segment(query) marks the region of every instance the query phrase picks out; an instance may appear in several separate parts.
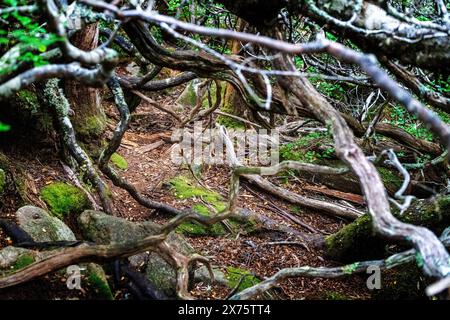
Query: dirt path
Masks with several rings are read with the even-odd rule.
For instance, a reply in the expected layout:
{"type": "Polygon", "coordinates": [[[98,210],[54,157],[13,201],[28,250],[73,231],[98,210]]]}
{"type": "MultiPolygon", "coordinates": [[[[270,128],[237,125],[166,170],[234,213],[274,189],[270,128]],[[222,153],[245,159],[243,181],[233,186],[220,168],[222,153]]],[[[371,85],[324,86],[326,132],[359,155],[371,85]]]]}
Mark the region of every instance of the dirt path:
{"type": "MultiPolygon", "coordinates": [[[[198,199],[177,199],[166,184],[170,179],[179,175],[189,176],[191,172],[186,168],[174,165],[170,160],[170,136],[174,125],[170,118],[147,105],[141,105],[131,124],[131,129],[126,134],[118,153],[128,161],[128,169],[119,171],[122,176],[132,183],[142,192],[153,199],[168,203],[178,208],[189,208],[198,203],[198,199]]],[[[211,258],[213,264],[223,268],[229,266],[246,269],[261,278],[270,276],[282,268],[305,266],[336,266],[323,256],[323,252],[296,245],[274,245],[270,242],[291,240],[287,235],[265,232],[248,235],[212,237],[188,237],[188,240],[197,251],[211,258]]],[[[57,157],[58,152],[52,144],[35,145],[35,151],[31,152],[26,140],[17,147],[1,148],[16,164],[26,169],[28,189],[30,193],[28,201],[38,206],[46,207],[39,198],[39,190],[50,181],[68,180],[57,157]]],[[[279,222],[303,232],[310,232],[303,227],[294,224],[273,210],[273,205],[286,211],[295,213],[302,222],[306,223],[319,232],[326,234],[334,232],[343,225],[343,221],[323,215],[317,212],[307,211],[267,195],[243,183],[239,198],[239,206],[269,217],[279,222]]],[[[366,289],[364,275],[337,280],[304,278],[287,280],[281,283],[279,293],[281,298],[292,299],[368,299],[371,293],[366,289]]],[[[169,218],[139,205],[124,190],[111,186],[115,205],[118,210],[117,215],[132,221],[152,220],[163,224],[169,218]]],[[[54,276],[49,275],[28,284],[0,292],[0,299],[16,298],[71,298],[66,295],[43,296],[40,291],[58,290],[62,287],[60,283],[48,280],[54,276]]],[[[203,185],[225,197],[228,193],[229,169],[217,167],[204,167],[200,179],[203,185]]],[[[224,298],[230,291],[215,285],[211,287],[200,282],[191,292],[198,297],[211,298],[224,298]]],[[[311,195],[311,191],[304,191],[305,181],[291,179],[284,187],[301,194],[311,195]]],[[[13,219],[17,204],[13,202],[1,205],[0,217],[13,219]]],[[[8,245],[8,240],[0,231],[0,248],[8,245]]],[[[272,182],[280,184],[280,179],[274,178],[272,182]]],[[[110,128],[114,127],[115,123],[111,118],[110,128]]],[[[57,277],[63,284],[63,278],[57,277]]],[[[83,298],[82,294],[74,298],[83,298]]]]}
{"type": "MultiPolygon", "coordinates": [[[[171,132],[168,128],[147,126],[148,132],[142,131],[143,123],[161,123],[161,118],[165,116],[149,106],[141,105],[139,109],[140,117],[132,123],[132,127],[139,128],[139,131],[131,130],[125,136],[124,142],[118,151],[128,162],[128,169],[121,172],[122,176],[137,186],[139,190],[155,200],[163,201],[181,209],[191,207],[202,200],[182,199],[177,199],[166,185],[171,178],[180,175],[193,176],[189,169],[173,165],[170,160],[171,141],[159,138],[160,134],[166,138],[171,132]],[[158,141],[162,142],[160,146],[148,152],[140,152],[150,145],[154,145],[158,141]]],[[[249,235],[241,235],[237,238],[227,237],[188,237],[189,242],[202,254],[211,258],[216,266],[230,266],[247,269],[262,278],[269,276],[283,268],[305,266],[336,266],[323,257],[323,252],[296,245],[270,245],[275,241],[296,241],[285,235],[266,233],[249,235]]],[[[306,211],[267,195],[243,183],[239,198],[239,206],[269,217],[284,224],[303,232],[309,231],[292,223],[272,209],[269,202],[286,211],[296,213],[299,219],[323,234],[333,233],[343,225],[343,221],[316,212],[306,211]],[[261,200],[266,197],[267,201],[261,200]]],[[[298,279],[284,281],[281,286],[283,295],[289,299],[323,299],[341,297],[364,299],[370,297],[370,292],[365,288],[365,277],[354,276],[350,278],[334,280],[328,279],[298,279]]],[[[136,204],[127,193],[114,187],[115,202],[124,217],[131,220],[152,219],[163,223],[166,218],[136,204]]],[[[202,170],[200,181],[207,188],[226,197],[228,193],[229,169],[214,167],[207,167],[202,170]]],[[[199,284],[192,292],[198,296],[223,298],[227,294],[221,289],[210,289],[208,285],[199,284]]],[[[303,181],[291,180],[284,187],[301,194],[309,194],[302,191],[303,181]]],[[[165,123],[170,123],[170,119],[166,118],[165,123]]],[[[276,178],[272,181],[279,183],[276,178]]]]}

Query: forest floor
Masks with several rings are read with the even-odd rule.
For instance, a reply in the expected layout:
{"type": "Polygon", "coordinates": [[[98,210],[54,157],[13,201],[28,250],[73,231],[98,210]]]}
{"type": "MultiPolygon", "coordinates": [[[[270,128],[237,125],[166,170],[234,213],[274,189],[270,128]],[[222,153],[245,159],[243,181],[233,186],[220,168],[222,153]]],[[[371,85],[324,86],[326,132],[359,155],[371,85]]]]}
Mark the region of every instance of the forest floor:
{"type": "MultiPolygon", "coordinates": [[[[188,168],[174,165],[170,159],[171,145],[170,138],[174,125],[169,117],[147,104],[141,103],[118,152],[128,163],[128,169],[120,171],[121,176],[133,184],[144,194],[155,200],[165,202],[181,209],[190,207],[200,200],[196,199],[178,199],[168,185],[168,181],[179,175],[189,176],[193,174],[188,168]],[[152,150],[148,151],[150,145],[152,150]]],[[[323,266],[330,267],[339,265],[326,259],[323,251],[298,245],[271,244],[280,241],[296,241],[287,235],[274,232],[260,232],[253,234],[246,234],[223,236],[208,236],[186,237],[190,244],[200,253],[210,258],[213,264],[219,267],[232,266],[248,270],[261,279],[272,275],[283,268],[290,267],[311,266],[316,267],[323,266]]],[[[1,150],[19,167],[25,167],[30,203],[45,208],[45,204],[39,198],[39,190],[45,185],[54,181],[68,180],[67,174],[63,171],[54,143],[47,141],[35,142],[31,147],[29,137],[17,137],[19,143],[1,145],[1,150]]],[[[346,223],[340,219],[295,206],[271,196],[243,182],[238,202],[239,206],[269,217],[279,222],[306,233],[310,231],[288,220],[273,209],[278,208],[293,213],[303,222],[309,225],[317,232],[326,235],[338,230],[346,223]]],[[[282,299],[370,299],[370,292],[366,286],[366,274],[337,279],[303,278],[286,280],[281,283],[278,291],[282,299]]],[[[0,299],[11,299],[16,298],[37,299],[68,298],[83,299],[90,298],[81,292],[73,292],[65,293],[65,278],[60,274],[54,273],[20,286],[0,291],[0,299]]],[[[163,224],[169,218],[141,206],[126,192],[110,183],[118,216],[133,221],[151,220],[163,224]]],[[[229,170],[224,167],[203,167],[199,180],[203,186],[226,197],[228,193],[229,170]]],[[[340,201],[306,189],[314,183],[296,178],[289,178],[289,184],[284,183],[283,187],[300,194],[330,201],[340,201]]],[[[191,293],[200,298],[225,298],[230,291],[218,286],[198,283],[191,293]]],[[[14,213],[18,208],[15,199],[8,199],[12,202],[1,204],[0,218],[14,219],[14,213]]],[[[117,115],[110,106],[108,109],[110,133],[117,120],[117,115]]],[[[176,97],[152,96],[159,103],[163,104],[176,97]]],[[[8,245],[8,240],[0,231],[0,248],[8,245]]],[[[282,183],[280,177],[275,177],[270,180],[278,184],[282,183]]],[[[74,222],[66,221],[72,228],[74,222]]],[[[116,293],[118,298],[122,297],[122,293],[116,293]]]]}

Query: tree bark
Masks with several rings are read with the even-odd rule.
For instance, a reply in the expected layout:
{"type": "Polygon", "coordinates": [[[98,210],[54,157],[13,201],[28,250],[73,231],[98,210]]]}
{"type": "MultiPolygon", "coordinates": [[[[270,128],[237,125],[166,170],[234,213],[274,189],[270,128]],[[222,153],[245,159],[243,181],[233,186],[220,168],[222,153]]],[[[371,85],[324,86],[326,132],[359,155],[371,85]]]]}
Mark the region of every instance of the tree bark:
{"type": "MultiPolygon", "coordinates": [[[[99,89],[88,87],[82,83],[75,81],[67,81],[65,89],[67,97],[70,102],[71,107],[74,112],[71,119],[78,136],[83,139],[100,136],[104,129],[106,124],[106,119],[104,111],[101,104],[101,99],[99,89]]],[[[99,34],[98,23],[88,25],[83,29],[77,32],[72,39],[72,43],[79,48],[83,50],[88,51],[95,49],[98,45],[98,40],[99,34]]]]}

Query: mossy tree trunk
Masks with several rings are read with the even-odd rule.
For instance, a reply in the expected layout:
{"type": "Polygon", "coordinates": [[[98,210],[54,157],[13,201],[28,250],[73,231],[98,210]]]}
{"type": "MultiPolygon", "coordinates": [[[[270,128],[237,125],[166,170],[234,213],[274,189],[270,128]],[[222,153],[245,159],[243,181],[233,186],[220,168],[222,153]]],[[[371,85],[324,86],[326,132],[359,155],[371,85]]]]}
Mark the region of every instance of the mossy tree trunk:
{"type": "MultiPolygon", "coordinates": [[[[71,107],[74,112],[71,119],[78,136],[83,139],[86,140],[93,137],[98,137],[104,130],[106,123],[106,119],[104,111],[101,104],[101,99],[99,90],[95,88],[90,88],[77,81],[67,81],[65,88],[67,97],[70,102],[71,107]]],[[[73,36],[72,43],[79,48],[86,51],[90,51],[98,46],[99,31],[97,22],[86,26],[85,28],[79,31],[73,36]]]]}
{"type": "MultiPolygon", "coordinates": [[[[235,89],[232,85],[228,83],[225,87],[221,109],[224,112],[234,115],[242,117],[244,113],[244,107],[245,103],[239,94],[237,94],[235,89]]],[[[218,122],[227,127],[240,127],[244,125],[239,121],[223,115],[218,116],[218,122]]],[[[231,53],[237,55],[241,49],[241,42],[236,40],[231,40],[231,53]]],[[[243,32],[247,23],[243,19],[239,18],[237,22],[237,31],[243,32]]]]}

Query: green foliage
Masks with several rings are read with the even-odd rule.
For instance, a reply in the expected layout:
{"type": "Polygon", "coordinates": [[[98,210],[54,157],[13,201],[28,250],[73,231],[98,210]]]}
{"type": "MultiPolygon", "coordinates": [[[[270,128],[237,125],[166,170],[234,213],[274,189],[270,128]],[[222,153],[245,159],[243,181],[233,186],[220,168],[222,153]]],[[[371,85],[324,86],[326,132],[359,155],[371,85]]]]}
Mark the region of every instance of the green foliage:
{"type": "Polygon", "coordinates": [[[415,116],[411,115],[405,108],[399,105],[396,105],[390,109],[389,119],[388,122],[394,125],[403,129],[410,134],[420,139],[424,139],[429,141],[433,141],[433,135],[426,127],[422,126],[415,116]]]}
{"type": "Polygon", "coordinates": [[[292,142],[282,145],[279,150],[280,160],[285,161],[289,160],[306,162],[310,163],[315,161],[319,159],[328,159],[333,158],[335,151],[334,147],[327,148],[324,152],[320,153],[311,150],[305,151],[306,148],[317,140],[322,140],[320,139],[326,138],[326,134],[321,133],[317,132],[313,132],[302,138],[294,142],[292,142]]]}
{"type": "Polygon", "coordinates": [[[4,132],[9,131],[11,127],[9,127],[11,126],[0,121],[0,132],[4,132]]]}
{"type": "Polygon", "coordinates": [[[325,32],[326,38],[333,41],[337,41],[338,39],[336,36],[329,32],[325,32]]]}
{"type": "Polygon", "coordinates": [[[303,69],[304,65],[304,63],[303,59],[299,56],[295,56],[294,58],[294,62],[297,69],[299,70],[303,69]]]}
{"type": "MultiPolygon", "coordinates": [[[[344,101],[346,97],[347,91],[339,82],[335,82],[335,83],[324,80],[319,77],[314,76],[309,78],[312,84],[317,88],[319,92],[332,98],[335,100],[344,101]]],[[[315,67],[312,66],[307,69],[308,72],[313,73],[319,73],[315,67]]]]}
{"type": "Polygon", "coordinates": [[[128,168],[128,164],[126,160],[122,156],[117,153],[113,153],[110,159],[113,164],[118,168],[122,170],[126,170],[128,168]]]}
{"type": "Polygon", "coordinates": [[[161,29],[157,26],[152,26],[150,30],[151,30],[151,34],[152,34],[154,38],[158,43],[162,43],[163,39],[162,33],[161,29]]]}
{"type": "MultiPolygon", "coordinates": [[[[182,2],[181,0],[169,0],[167,1],[168,9],[168,13],[173,15],[174,14],[176,13],[182,2]]],[[[189,8],[190,3],[191,5],[191,0],[188,0],[184,5],[181,11],[180,19],[187,18],[188,18],[190,14],[196,14],[196,12],[194,12],[190,13],[189,8]]]]}
{"type": "Polygon", "coordinates": [[[52,183],[42,188],[41,193],[41,197],[46,203],[50,209],[53,214],[60,218],[73,213],[77,214],[91,207],[87,197],[85,193],[76,187],[66,183],[60,182],[55,182],[57,183],[52,183]]]}
{"type": "MultiPolygon", "coordinates": [[[[20,49],[19,55],[14,57],[13,61],[8,61],[9,65],[0,67],[0,74],[8,73],[15,70],[19,61],[32,63],[36,67],[44,65],[48,63],[40,53],[46,52],[48,47],[61,40],[58,36],[49,32],[41,25],[37,21],[36,17],[25,15],[16,11],[1,14],[1,19],[8,22],[10,29],[0,29],[0,46],[10,48],[18,45],[20,49]]],[[[4,3],[10,7],[15,7],[29,4],[28,0],[4,0],[4,3]]]]}
{"type": "Polygon", "coordinates": [[[449,94],[450,92],[450,76],[445,77],[444,75],[439,75],[439,74],[432,78],[430,80],[430,84],[426,84],[430,89],[435,90],[441,93],[445,94],[449,94]]]}
{"type": "Polygon", "coordinates": [[[450,124],[450,115],[447,113],[443,111],[439,110],[438,109],[437,113],[441,120],[446,123],[449,124],[450,124]]]}
{"type": "Polygon", "coordinates": [[[168,8],[169,13],[175,13],[177,9],[180,5],[181,4],[181,0],[170,0],[167,2],[168,8]]]}

